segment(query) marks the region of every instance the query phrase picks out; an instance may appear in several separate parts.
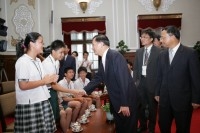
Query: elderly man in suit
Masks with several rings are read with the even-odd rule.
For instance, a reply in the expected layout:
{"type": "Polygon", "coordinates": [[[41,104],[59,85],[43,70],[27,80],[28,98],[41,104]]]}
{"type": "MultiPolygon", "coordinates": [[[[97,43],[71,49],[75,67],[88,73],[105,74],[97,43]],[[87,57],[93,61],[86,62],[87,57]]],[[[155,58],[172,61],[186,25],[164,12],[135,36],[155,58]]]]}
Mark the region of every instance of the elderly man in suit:
{"type": "Polygon", "coordinates": [[[138,119],[140,123],[139,127],[137,131],[139,133],[147,130],[148,127],[150,133],[154,133],[155,131],[156,120],[157,110],[157,103],[155,99],[154,98],[155,94],[156,80],[156,76],[158,57],[161,50],[161,49],[153,45],[154,38],[154,34],[155,35],[153,31],[149,29],[142,31],[140,39],[141,39],[141,43],[144,47],[141,48],[136,51],[136,56],[134,62],[134,80],[136,84],[139,96],[138,109],[138,115],[139,113],[138,119]],[[147,119],[148,120],[150,121],[148,123],[147,119]]]}
{"type": "Polygon", "coordinates": [[[118,52],[109,48],[110,45],[109,40],[105,35],[95,35],[92,41],[94,53],[102,57],[102,61],[100,62],[98,72],[88,85],[84,88],[88,95],[89,94],[95,89],[95,86],[102,82],[104,82],[107,88],[110,100],[110,104],[113,109],[114,120],[116,125],[116,132],[119,133],[135,133],[137,129],[136,128],[137,124],[136,116],[137,114],[136,109],[137,103],[136,88],[130,73],[128,69],[126,61],[124,57],[118,52]]]}
{"type": "MultiPolygon", "coordinates": [[[[64,77],[64,72],[65,74],[64,69],[68,67],[72,67],[75,73],[76,71],[76,61],[74,57],[68,54],[70,49],[69,49],[67,45],[65,45],[65,53],[64,51],[65,55],[63,59],[63,60],[60,61],[59,77],[59,81],[63,79],[64,77]]],[[[71,80],[75,80],[75,75],[74,78],[71,80]]]]}
{"type": "Polygon", "coordinates": [[[200,64],[197,53],[194,49],[186,47],[180,43],[180,32],[176,27],[172,26],[168,26],[162,30],[161,35],[161,40],[164,46],[168,48],[161,53],[159,57],[158,70],[158,76],[157,81],[156,94],[155,98],[159,103],[159,124],[161,133],[171,133],[171,128],[172,120],[175,119],[176,127],[176,133],[190,133],[190,127],[192,112],[193,108],[196,108],[200,106],[200,64]]]}

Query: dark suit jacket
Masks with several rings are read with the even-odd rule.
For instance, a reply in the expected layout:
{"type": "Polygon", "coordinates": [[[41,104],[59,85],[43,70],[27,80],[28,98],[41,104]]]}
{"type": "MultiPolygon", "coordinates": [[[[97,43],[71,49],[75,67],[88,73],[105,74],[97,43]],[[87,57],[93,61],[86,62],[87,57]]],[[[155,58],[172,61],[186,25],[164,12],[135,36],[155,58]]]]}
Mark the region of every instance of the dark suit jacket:
{"type": "MultiPolygon", "coordinates": [[[[153,45],[151,49],[150,55],[148,61],[146,73],[147,74],[146,79],[147,83],[148,91],[153,94],[155,93],[156,81],[157,81],[156,79],[157,75],[158,57],[161,50],[161,49],[153,45]]],[[[134,77],[133,75],[134,81],[135,81],[137,86],[139,85],[141,78],[142,73],[143,57],[144,51],[144,47],[139,49],[136,52],[136,56],[134,62],[134,77]]]]}
{"type": "Polygon", "coordinates": [[[94,90],[96,85],[97,85],[101,82],[104,82],[107,88],[108,94],[115,111],[118,112],[121,105],[122,106],[129,106],[130,110],[134,108],[136,108],[136,88],[130,73],[127,66],[127,63],[124,57],[118,52],[114,50],[110,50],[110,48],[107,53],[106,57],[105,72],[104,70],[102,62],[100,62],[99,68],[97,74],[95,74],[95,76],[88,85],[84,88],[87,93],[89,94],[94,90]]]}
{"type": "Polygon", "coordinates": [[[182,45],[180,45],[172,61],[171,66],[169,63],[169,57],[168,50],[164,50],[160,55],[159,59],[158,76],[156,91],[156,96],[160,96],[160,103],[159,101],[160,106],[167,107],[172,106],[173,109],[177,111],[185,111],[191,108],[191,103],[196,103],[200,104],[200,62],[198,59],[197,52],[192,49],[182,45]]]}
{"type": "Polygon", "coordinates": [[[68,55],[65,61],[64,59],[60,61],[59,77],[59,80],[62,80],[64,76],[64,69],[68,67],[72,67],[75,73],[76,71],[76,63],[75,58],[70,55],[68,55]]]}

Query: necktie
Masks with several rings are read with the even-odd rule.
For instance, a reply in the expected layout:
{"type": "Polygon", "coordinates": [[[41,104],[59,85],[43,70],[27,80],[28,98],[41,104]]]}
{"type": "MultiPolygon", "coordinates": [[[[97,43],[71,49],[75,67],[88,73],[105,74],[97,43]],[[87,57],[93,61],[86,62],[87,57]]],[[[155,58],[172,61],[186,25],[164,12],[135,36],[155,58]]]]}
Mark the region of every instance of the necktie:
{"type": "Polygon", "coordinates": [[[169,57],[170,65],[173,59],[173,49],[169,49],[169,57]]]}
{"type": "Polygon", "coordinates": [[[144,61],[144,66],[147,66],[148,58],[148,54],[149,56],[147,49],[148,48],[145,48],[144,61]]]}

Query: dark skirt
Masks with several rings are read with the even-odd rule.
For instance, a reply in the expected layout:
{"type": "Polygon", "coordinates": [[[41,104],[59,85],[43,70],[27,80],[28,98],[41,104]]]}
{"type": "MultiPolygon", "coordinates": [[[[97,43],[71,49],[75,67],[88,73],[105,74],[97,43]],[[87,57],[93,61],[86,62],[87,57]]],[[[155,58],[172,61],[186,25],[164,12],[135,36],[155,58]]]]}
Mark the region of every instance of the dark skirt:
{"type": "Polygon", "coordinates": [[[24,104],[18,104],[16,105],[15,116],[15,123],[14,127],[15,133],[52,133],[56,131],[56,126],[52,110],[51,106],[48,100],[33,104],[28,104],[22,105],[24,104]]]}

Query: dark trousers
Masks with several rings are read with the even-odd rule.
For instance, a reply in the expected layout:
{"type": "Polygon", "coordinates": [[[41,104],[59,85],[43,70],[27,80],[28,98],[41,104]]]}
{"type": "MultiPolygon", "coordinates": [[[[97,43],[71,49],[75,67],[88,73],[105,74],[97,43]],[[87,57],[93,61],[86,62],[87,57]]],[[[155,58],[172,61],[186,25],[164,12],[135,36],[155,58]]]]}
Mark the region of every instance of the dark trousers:
{"type": "Polygon", "coordinates": [[[184,111],[180,112],[174,110],[170,107],[167,108],[165,107],[160,106],[159,109],[159,125],[161,133],[171,133],[171,127],[173,119],[175,119],[176,127],[176,133],[190,133],[190,129],[192,113],[192,106],[188,111],[184,111]]]}
{"type": "Polygon", "coordinates": [[[119,114],[118,112],[114,111],[113,110],[114,119],[116,127],[116,133],[136,133],[137,131],[137,110],[133,109],[134,108],[129,108],[130,112],[130,116],[129,117],[125,116],[124,117],[122,113],[119,114]]]}
{"type": "Polygon", "coordinates": [[[146,78],[144,77],[143,76],[140,82],[140,84],[137,89],[138,91],[139,96],[138,109],[138,118],[140,125],[141,128],[147,128],[151,131],[155,131],[156,120],[157,112],[157,103],[154,98],[154,94],[150,93],[148,90],[146,83],[146,78]],[[149,123],[148,121],[149,119],[149,123]],[[148,126],[147,124],[148,122],[148,126]]]}
{"type": "Polygon", "coordinates": [[[50,96],[49,101],[51,105],[53,112],[55,121],[58,122],[60,117],[60,112],[59,108],[58,99],[57,91],[56,91],[51,88],[52,89],[49,89],[51,97],[50,96]]]}

